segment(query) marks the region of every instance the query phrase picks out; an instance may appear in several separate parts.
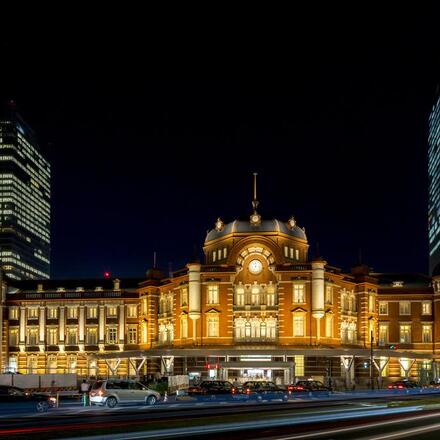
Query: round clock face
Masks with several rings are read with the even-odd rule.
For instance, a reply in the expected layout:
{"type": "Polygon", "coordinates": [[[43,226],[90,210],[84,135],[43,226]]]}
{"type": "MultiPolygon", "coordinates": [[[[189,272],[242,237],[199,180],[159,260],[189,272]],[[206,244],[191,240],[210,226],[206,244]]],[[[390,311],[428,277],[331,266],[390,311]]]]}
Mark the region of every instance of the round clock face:
{"type": "Polygon", "coordinates": [[[262,270],[263,269],[262,264],[259,260],[252,260],[249,264],[249,271],[253,274],[259,274],[262,270]]]}

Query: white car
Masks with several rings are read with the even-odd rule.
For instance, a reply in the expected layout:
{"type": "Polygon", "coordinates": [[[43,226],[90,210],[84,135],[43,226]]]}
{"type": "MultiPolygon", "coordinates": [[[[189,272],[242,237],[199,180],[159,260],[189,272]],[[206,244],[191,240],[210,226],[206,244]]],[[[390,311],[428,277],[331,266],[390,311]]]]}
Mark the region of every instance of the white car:
{"type": "Polygon", "coordinates": [[[153,405],[160,400],[160,395],[158,392],[149,389],[137,381],[125,380],[110,379],[106,380],[99,380],[94,383],[89,394],[91,404],[96,405],[105,405],[110,408],[114,408],[117,404],[132,403],[143,403],[149,405],[153,405]]]}

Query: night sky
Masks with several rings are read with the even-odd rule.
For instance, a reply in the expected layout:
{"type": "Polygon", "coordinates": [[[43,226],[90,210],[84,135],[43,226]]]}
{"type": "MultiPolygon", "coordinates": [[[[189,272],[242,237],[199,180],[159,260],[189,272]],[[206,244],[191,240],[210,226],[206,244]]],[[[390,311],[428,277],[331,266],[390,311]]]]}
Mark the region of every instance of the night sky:
{"type": "MultiPolygon", "coordinates": [[[[37,131],[41,145],[52,162],[52,278],[99,277],[107,269],[115,276],[142,276],[152,264],[153,251],[157,251],[159,266],[168,271],[171,262],[174,271],[183,266],[197,248],[200,253],[206,233],[219,215],[226,222],[251,214],[252,172],[257,172],[261,216],[286,220],[293,214],[301,227],[305,226],[313,256],[316,244],[329,263],[347,270],[358,262],[361,247],[363,261],[376,271],[428,272],[427,220],[427,124],[439,77],[435,29],[422,13],[396,26],[383,21],[380,34],[374,25],[368,32],[355,35],[340,30],[329,36],[326,29],[309,39],[296,40],[284,54],[289,59],[288,68],[275,63],[268,74],[236,74],[236,80],[203,80],[203,73],[188,79],[151,80],[147,76],[111,72],[104,75],[42,75],[10,76],[1,83],[0,99],[15,99],[21,116],[37,131]]],[[[16,50],[17,41],[2,42],[3,53],[16,50]]],[[[235,77],[233,68],[226,77],[235,77]]]]}

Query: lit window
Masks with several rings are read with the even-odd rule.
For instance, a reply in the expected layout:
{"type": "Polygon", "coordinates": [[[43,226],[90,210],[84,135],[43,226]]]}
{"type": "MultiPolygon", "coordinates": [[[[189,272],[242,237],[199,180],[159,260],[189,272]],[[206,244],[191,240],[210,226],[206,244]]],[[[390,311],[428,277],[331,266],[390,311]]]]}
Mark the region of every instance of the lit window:
{"type": "Polygon", "coordinates": [[[76,373],[77,363],[77,359],[76,355],[69,355],[67,359],[67,368],[69,373],[76,373]]]}
{"type": "Polygon", "coordinates": [[[227,255],[227,248],[225,248],[227,247],[223,248],[223,258],[226,259],[227,255]]]}
{"type": "Polygon", "coordinates": [[[137,305],[133,304],[131,304],[127,306],[127,317],[132,318],[136,318],[137,316],[137,305]]]}
{"type": "Polygon", "coordinates": [[[188,320],[186,315],[184,316],[182,316],[180,320],[180,328],[181,338],[187,338],[188,336],[188,320]]]}
{"type": "Polygon", "coordinates": [[[37,373],[37,368],[38,364],[37,357],[34,355],[32,355],[27,358],[27,373],[29,374],[33,374],[37,373]]]}
{"type": "Polygon", "coordinates": [[[219,286],[217,285],[208,285],[208,291],[207,304],[219,304],[219,286]]]}
{"type": "Polygon", "coordinates": [[[326,337],[333,337],[333,315],[329,313],[327,313],[325,319],[325,331],[326,337]]]}
{"type": "Polygon", "coordinates": [[[298,260],[299,260],[299,250],[297,249],[295,249],[295,259],[298,260]]]}
{"type": "Polygon", "coordinates": [[[239,340],[245,338],[245,325],[246,321],[242,318],[235,318],[234,321],[234,330],[235,338],[239,340]]]}
{"type": "Polygon", "coordinates": [[[72,327],[67,329],[67,345],[76,345],[77,343],[77,329],[72,327]]]}
{"type": "Polygon", "coordinates": [[[410,315],[410,302],[408,301],[402,301],[400,302],[399,303],[399,311],[400,315],[410,315]]]}
{"type": "Polygon", "coordinates": [[[266,305],[269,306],[275,306],[276,304],[275,292],[275,288],[273,286],[269,286],[267,289],[266,300],[266,305]]]}
{"type": "Polygon", "coordinates": [[[257,286],[253,286],[251,290],[251,305],[256,306],[260,304],[260,288],[257,286]]]}
{"type": "Polygon", "coordinates": [[[296,355],[294,356],[295,368],[295,375],[296,377],[300,377],[304,376],[304,355],[296,355]]]}
{"type": "Polygon", "coordinates": [[[110,317],[116,317],[117,315],[117,306],[108,306],[107,311],[107,316],[110,317]]]}
{"type": "Polygon", "coordinates": [[[9,309],[9,319],[12,320],[17,320],[19,315],[19,311],[18,307],[13,307],[9,309]]]}
{"type": "Polygon", "coordinates": [[[67,310],[67,318],[70,319],[77,319],[77,307],[68,307],[67,310]]]}
{"type": "Polygon", "coordinates": [[[87,343],[89,345],[96,345],[97,343],[97,328],[93,327],[90,327],[86,329],[86,333],[87,343]]]}
{"type": "Polygon", "coordinates": [[[374,313],[375,311],[375,299],[374,295],[370,294],[369,293],[368,302],[368,309],[370,313],[374,313]]]}
{"type": "Polygon", "coordinates": [[[305,317],[301,314],[295,314],[294,317],[294,336],[297,337],[303,337],[305,334],[305,317]]]}
{"type": "Polygon", "coordinates": [[[218,260],[221,260],[222,258],[222,249],[218,249],[218,260]]]}
{"type": "Polygon", "coordinates": [[[294,284],[293,287],[293,303],[305,303],[305,286],[302,284],[294,284]]]}
{"type": "Polygon", "coordinates": [[[107,329],[107,343],[110,344],[116,344],[117,339],[116,339],[117,337],[116,332],[117,334],[116,328],[112,327],[111,327],[107,329]]]}
{"type": "Polygon", "coordinates": [[[333,302],[333,290],[332,286],[327,285],[325,291],[325,304],[327,304],[331,305],[333,302]]]}
{"type": "Polygon", "coordinates": [[[389,328],[388,324],[379,324],[379,345],[383,346],[384,345],[388,344],[389,340],[389,328]]]}
{"type": "Polygon", "coordinates": [[[216,251],[213,251],[212,256],[212,261],[215,262],[216,262],[216,251]]]}
{"type": "Polygon", "coordinates": [[[12,346],[17,346],[18,344],[18,329],[10,329],[9,334],[9,345],[12,346]]]}
{"type": "Polygon", "coordinates": [[[423,301],[422,304],[422,314],[425,315],[431,315],[432,313],[432,306],[431,301],[423,301]]]}
{"type": "Polygon", "coordinates": [[[87,317],[93,319],[97,318],[97,307],[93,306],[89,307],[87,307],[87,317]]]}
{"type": "Polygon", "coordinates": [[[244,306],[245,304],[245,298],[244,289],[240,287],[238,288],[236,288],[236,296],[235,294],[236,299],[235,304],[238,306],[244,306]]]}
{"type": "Polygon", "coordinates": [[[47,315],[48,319],[57,319],[58,315],[58,309],[54,307],[49,307],[47,311],[47,315]]]}
{"type": "Polygon", "coordinates": [[[284,246],[284,255],[287,259],[289,254],[288,248],[287,246],[284,246]]]}
{"type": "Polygon", "coordinates": [[[37,345],[37,341],[38,331],[37,329],[28,329],[28,334],[27,343],[29,346],[33,346],[37,345]]]}
{"type": "Polygon", "coordinates": [[[181,293],[181,306],[183,307],[188,306],[188,288],[184,287],[186,288],[182,288],[181,293]]]}
{"type": "Polygon", "coordinates": [[[424,343],[428,343],[432,342],[432,325],[428,324],[422,326],[422,340],[424,343]]]}
{"type": "Polygon", "coordinates": [[[137,328],[135,327],[129,327],[128,332],[128,344],[137,344],[137,328]]]}
{"type": "Polygon", "coordinates": [[[293,259],[294,257],[294,250],[293,248],[289,248],[290,259],[293,259]]]}
{"type": "Polygon", "coordinates": [[[379,304],[379,315],[388,315],[388,302],[382,301],[380,301],[379,304]]]}
{"type": "Polygon", "coordinates": [[[52,355],[48,357],[47,362],[47,369],[48,373],[53,374],[57,372],[57,357],[53,355],[52,355]]]}
{"type": "Polygon", "coordinates": [[[54,345],[58,344],[58,329],[56,328],[49,328],[47,334],[48,341],[47,339],[48,346],[49,345],[54,345]]]}
{"type": "Polygon", "coordinates": [[[406,324],[401,324],[400,327],[400,343],[406,344],[411,343],[411,326],[406,324]]]}
{"type": "Polygon", "coordinates": [[[218,337],[219,335],[219,320],[218,316],[213,316],[211,313],[211,315],[207,317],[207,336],[210,337],[218,337]]]}
{"type": "Polygon", "coordinates": [[[28,319],[38,319],[38,308],[34,308],[36,307],[32,308],[29,308],[28,311],[28,319]]]}

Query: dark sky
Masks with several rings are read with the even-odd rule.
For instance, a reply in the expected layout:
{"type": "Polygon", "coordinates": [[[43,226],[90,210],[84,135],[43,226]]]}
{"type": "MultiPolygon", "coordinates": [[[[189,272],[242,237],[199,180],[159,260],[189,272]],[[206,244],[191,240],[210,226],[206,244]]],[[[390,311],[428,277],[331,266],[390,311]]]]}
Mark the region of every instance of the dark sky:
{"type": "MultiPolygon", "coordinates": [[[[251,211],[252,171],[258,171],[260,210],[263,217],[287,220],[292,213],[307,232],[313,256],[316,241],[327,262],[347,270],[358,261],[358,248],[362,248],[363,260],[377,271],[427,272],[427,121],[439,78],[437,34],[431,22],[430,11],[420,11],[402,22],[386,21],[372,22],[359,33],[339,28],[333,32],[317,29],[312,40],[306,36],[289,44],[288,39],[270,58],[283,54],[283,65],[276,63],[245,75],[229,66],[228,80],[204,80],[202,72],[190,79],[151,80],[147,75],[135,75],[132,67],[87,75],[11,75],[3,81],[0,98],[16,100],[20,113],[38,133],[42,147],[49,152],[52,164],[53,213],[52,222],[52,277],[95,277],[109,269],[115,276],[142,276],[151,265],[153,251],[157,251],[159,264],[167,271],[170,261],[176,270],[190,258],[196,245],[200,251],[207,231],[219,215],[227,222],[237,218],[247,218],[251,211]]],[[[17,41],[5,40],[2,49],[11,52],[16,49],[17,41]]],[[[174,78],[184,77],[176,70],[170,72],[174,78]]],[[[46,50],[56,51],[56,42],[46,50]]]]}

